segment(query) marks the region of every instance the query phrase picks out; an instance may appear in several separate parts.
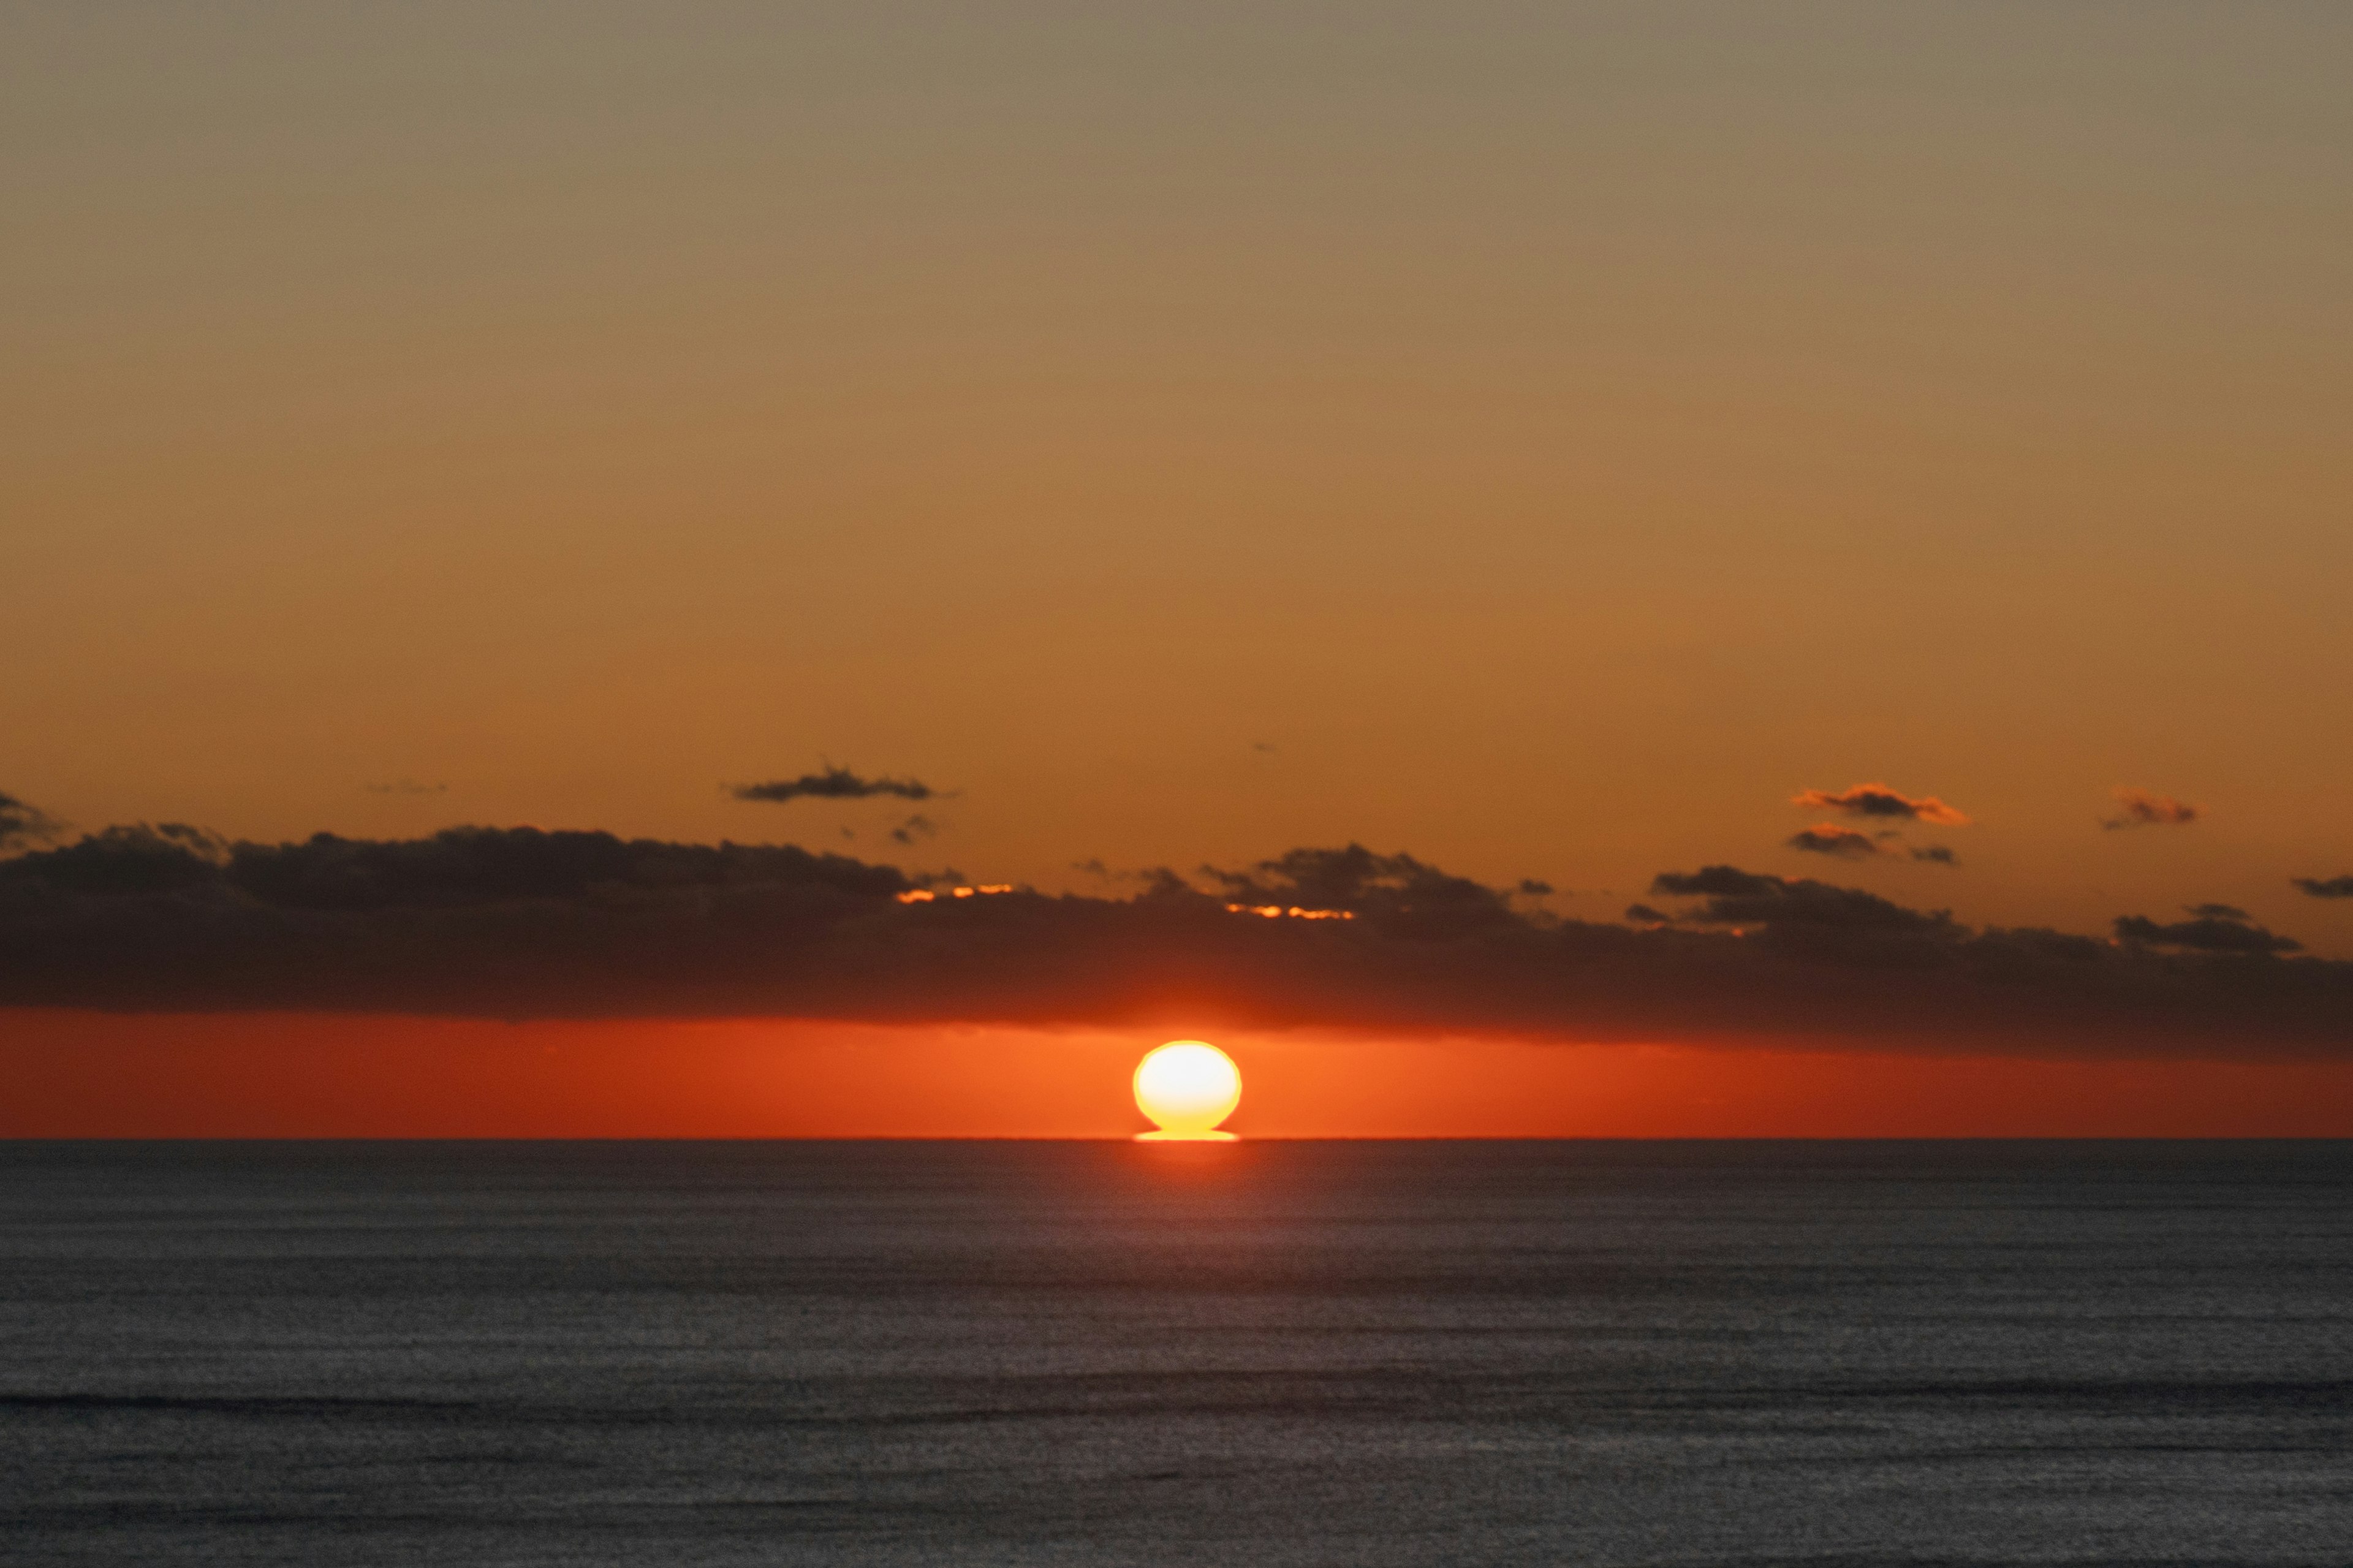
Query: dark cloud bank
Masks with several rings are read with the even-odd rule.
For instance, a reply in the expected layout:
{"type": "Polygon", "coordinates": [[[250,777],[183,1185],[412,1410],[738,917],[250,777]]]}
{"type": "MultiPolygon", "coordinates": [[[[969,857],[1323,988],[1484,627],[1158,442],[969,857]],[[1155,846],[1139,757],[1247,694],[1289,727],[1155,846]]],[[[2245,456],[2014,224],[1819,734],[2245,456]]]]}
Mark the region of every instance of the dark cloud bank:
{"type": "Polygon", "coordinates": [[[1978,930],[1856,889],[1718,867],[1659,876],[1631,925],[1557,920],[1403,855],[1306,848],[1246,870],[1149,874],[1131,898],[1001,894],[901,901],[919,885],[897,868],[789,847],[626,841],[603,833],[463,827],[418,840],[226,844],[193,828],[121,827],[0,861],[0,1003],[130,1010],[324,1009],[504,1017],[792,1016],[851,1019],[1332,1026],[1410,1033],[1488,1032],[1560,1039],[1805,1044],[2090,1054],[2339,1055],[2353,1053],[2353,964],[2284,954],[2284,942],[2220,906],[2168,925],[2128,916],[2112,940],[2043,930],[1978,930]],[[1349,911],[1349,921],[1233,913],[1228,906],[1349,911]]]}

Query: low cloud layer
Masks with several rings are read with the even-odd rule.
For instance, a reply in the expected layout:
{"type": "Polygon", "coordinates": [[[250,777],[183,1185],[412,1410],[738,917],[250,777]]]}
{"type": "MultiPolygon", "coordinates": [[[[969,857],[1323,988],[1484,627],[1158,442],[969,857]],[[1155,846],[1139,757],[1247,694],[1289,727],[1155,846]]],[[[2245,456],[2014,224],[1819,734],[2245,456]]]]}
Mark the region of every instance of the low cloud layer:
{"type": "Polygon", "coordinates": [[[1936,796],[1910,797],[1882,783],[1856,784],[1839,792],[1809,789],[1793,797],[1790,804],[1814,810],[1837,810],[1852,817],[1912,820],[1954,826],[1968,825],[1971,818],[1936,796]]]}
{"type": "Polygon", "coordinates": [[[2039,929],[1979,929],[1853,889],[1719,866],[1661,874],[1631,925],[1560,919],[1405,854],[1307,847],[1246,868],[1152,873],[1131,896],[934,896],[901,869],[786,846],[696,845],[530,829],[459,828],[416,840],[231,844],[173,825],[117,829],[0,861],[0,1003],[132,1010],[317,1009],[497,1017],[757,1016],[1208,1027],[1307,1026],[1399,1034],[1488,1033],[1548,1039],[2120,1055],[2353,1056],[2353,963],[2288,955],[2289,942],[2215,905],[2168,924],[2128,915],[2111,938],[2039,929]]]}
{"type": "Polygon", "coordinates": [[[2103,821],[2103,826],[2110,831],[2147,826],[2185,826],[2200,819],[2202,808],[2158,793],[2122,785],[2112,793],[2119,809],[2117,815],[2103,821]]]}
{"type": "Polygon", "coordinates": [[[833,800],[893,797],[919,802],[934,798],[940,793],[918,780],[884,777],[867,779],[846,768],[828,767],[823,771],[792,779],[732,785],[729,792],[737,801],[779,803],[806,798],[833,800]]]}

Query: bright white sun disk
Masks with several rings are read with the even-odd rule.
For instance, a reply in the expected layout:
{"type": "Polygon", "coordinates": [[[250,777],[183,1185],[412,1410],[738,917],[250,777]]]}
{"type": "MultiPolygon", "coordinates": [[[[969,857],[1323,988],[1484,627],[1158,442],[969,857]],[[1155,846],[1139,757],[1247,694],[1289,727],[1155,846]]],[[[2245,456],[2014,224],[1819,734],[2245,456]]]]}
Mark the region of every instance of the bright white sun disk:
{"type": "Polygon", "coordinates": [[[1231,1140],[1235,1135],[1216,1129],[1238,1106],[1241,1092],[1240,1076],[1232,1059],[1216,1047],[1201,1041],[1183,1040],[1166,1044],[1146,1054],[1134,1072],[1134,1086],[1137,1105],[1160,1131],[1138,1135],[1145,1140],[1231,1140]]]}

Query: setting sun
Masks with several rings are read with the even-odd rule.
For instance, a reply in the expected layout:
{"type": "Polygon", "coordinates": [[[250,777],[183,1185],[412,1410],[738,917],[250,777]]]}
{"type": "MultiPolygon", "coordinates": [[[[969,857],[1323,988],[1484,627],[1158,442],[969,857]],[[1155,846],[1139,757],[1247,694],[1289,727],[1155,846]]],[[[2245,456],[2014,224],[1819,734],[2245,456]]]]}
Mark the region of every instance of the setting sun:
{"type": "Polygon", "coordinates": [[[1240,1076],[1233,1061],[1222,1051],[1206,1042],[1185,1040],[1167,1043],[1148,1053],[1138,1065],[1134,1077],[1134,1096],[1141,1111],[1157,1125],[1157,1131],[1137,1135],[1145,1141],[1231,1141],[1236,1135],[1216,1129],[1238,1106],[1241,1092],[1240,1076]]]}

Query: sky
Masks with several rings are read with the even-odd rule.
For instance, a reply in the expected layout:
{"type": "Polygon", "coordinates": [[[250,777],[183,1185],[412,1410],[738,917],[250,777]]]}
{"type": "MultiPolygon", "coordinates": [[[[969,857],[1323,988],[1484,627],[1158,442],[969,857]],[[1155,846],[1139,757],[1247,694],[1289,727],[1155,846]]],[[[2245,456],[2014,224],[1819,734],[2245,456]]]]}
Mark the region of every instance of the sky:
{"type": "MultiPolygon", "coordinates": [[[[39,1061],[94,1045],[209,1060],[220,1016],[324,1040],[355,1016],[631,1031],[634,1083],[730,1008],[822,1057],[843,1027],[897,1029],[858,1112],[783,1130],[936,1129],[882,1080],[983,1029],[1022,1084],[1052,1083],[1081,1030],[1262,1029],[1271,1064],[1317,1029],[1407,1056],[1455,1037],[1448,1072],[1552,1131],[1722,1129],[1657,1052],[1702,1051],[1721,1075],[1883,1059],[1885,1086],[1747,1128],[1905,1127],[1933,1057],[1979,1072],[2122,1072],[2148,1019],[2143,1074],[2179,1108],[2216,1098],[2183,1062],[2278,1061],[2269,1095],[2353,1050],[2353,898],[2310,893],[2353,871],[2351,668],[2353,102],[2341,83],[2353,18],[2341,5],[1699,4],[475,4],[16,6],[0,18],[1,790],[29,830],[0,844],[2,1048],[39,1061]],[[513,942],[554,942],[507,907],[546,889],[365,868],[373,900],[282,900],[242,844],[418,840],[462,826],[570,830],[670,845],[796,844],[907,874],[881,914],[755,927],[808,973],[871,973],[826,942],[881,943],[875,986],[751,991],[669,903],[651,915],[683,981],[586,1005],[584,948],[522,986],[457,975],[471,937],[381,911],[470,904],[513,942]],[[1212,898],[1295,850],[1358,845],[1492,891],[1509,916],[1416,935],[1369,904],[1358,929],[1195,941],[1132,907],[1165,866],[1212,898]],[[898,890],[1005,884],[1078,930],[1098,973],[1020,948],[1003,986],[942,983],[925,955],[969,934],[898,890]],[[203,871],[166,887],[40,857],[133,824],[192,824],[203,871]],[[2051,980],[2031,1007],[1987,1000],[2022,930],[2105,943],[2091,1002],[2051,980]],[[1494,1043],[1499,1035],[1637,1052],[1661,1075],[1615,1121],[1554,1114],[1601,1069],[1494,1043]],[[1749,876],[1775,964],[1724,969],[1739,920],[1659,886],[1712,867],[1749,876]],[[1834,918],[1909,928],[1911,962],[1808,944],[1833,906],[1815,885],[1871,897],[1834,918]],[[153,934],[204,899],[239,911],[223,949],[153,934]],[[925,792],[741,796],[836,769],[925,792]],[[1426,985],[1356,1006],[1348,963],[1426,985]],[[1725,1005],[1707,1016],[1656,999],[1697,976],[1725,1005]],[[1947,818],[1856,808],[1860,784],[1947,818]],[[333,984],[286,978],[325,942],[333,984]]],[[[131,1125],[100,1087],[54,1084],[11,1127],[131,1125]]],[[[1412,1130],[1374,1108],[1291,1128],[1412,1130]]],[[[1006,1110],[969,1131],[1069,1128],[1006,1110]]]]}

